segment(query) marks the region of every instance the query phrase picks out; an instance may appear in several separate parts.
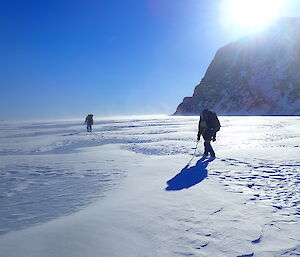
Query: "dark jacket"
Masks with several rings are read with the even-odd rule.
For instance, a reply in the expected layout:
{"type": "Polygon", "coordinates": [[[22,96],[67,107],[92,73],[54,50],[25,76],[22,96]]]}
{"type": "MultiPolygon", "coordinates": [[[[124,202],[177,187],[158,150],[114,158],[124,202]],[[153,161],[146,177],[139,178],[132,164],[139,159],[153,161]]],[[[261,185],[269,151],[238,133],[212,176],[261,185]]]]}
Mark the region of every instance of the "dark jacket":
{"type": "Polygon", "coordinates": [[[85,118],[85,123],[89,124],[87,125],[92,125],[93,123],[93,115],[87,115],[86,120],[85,118]]]}
{"type": "Polygon", "coordinates": [[[211,112],[205,115],[201,115],[200,118],[198,129],[198,140],[200,139],[201,135],[203,136],[204,140],[209,141],[213,139],[215,139],[216,133],[219,130],[220,124],[217,118],[214,113],[211,112]]]}

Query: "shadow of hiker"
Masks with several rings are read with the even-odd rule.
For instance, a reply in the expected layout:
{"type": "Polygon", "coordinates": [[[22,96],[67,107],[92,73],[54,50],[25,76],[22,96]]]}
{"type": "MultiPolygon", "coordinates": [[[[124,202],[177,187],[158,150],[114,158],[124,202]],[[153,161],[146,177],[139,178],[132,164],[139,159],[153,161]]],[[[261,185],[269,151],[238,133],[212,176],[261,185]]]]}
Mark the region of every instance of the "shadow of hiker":
{"type": "Polygon", "coordinates": [[[171,191],[182,190],[182,189],[191,187],[199,183],[206,178],[208,173],[206,167],[208,166],[209,162],[211,162],[215,159],[209,159],[207,160],[199,159],[195,165],[196,166],[189,167],[189,165],[187,165],[174,177],[168,181],[167,182],[168,185],[165,190],[167,191],[171,191]]]}

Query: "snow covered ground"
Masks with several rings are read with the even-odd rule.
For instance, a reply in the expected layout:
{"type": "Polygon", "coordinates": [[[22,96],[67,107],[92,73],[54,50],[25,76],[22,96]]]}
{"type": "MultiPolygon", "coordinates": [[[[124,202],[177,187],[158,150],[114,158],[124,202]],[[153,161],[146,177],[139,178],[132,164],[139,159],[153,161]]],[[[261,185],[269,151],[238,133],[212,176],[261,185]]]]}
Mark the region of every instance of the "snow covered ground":
{"type": "Polygon", "coordinates": [[[300,256],[300,159],[300,117],[220,117],[222,127],[213,146],[218,157],[214,160],[200,158],[203,147],[201,140],[197,154],[190,166],[186,166],[194,151],[198,121],[198,117],[141,116],[96,120],[93,133],[86,133],[82,121],[14,122],[16,123],[0,122],[0,257],[7,257],[51,257],[114,257],[241,256],[300,256]]]}

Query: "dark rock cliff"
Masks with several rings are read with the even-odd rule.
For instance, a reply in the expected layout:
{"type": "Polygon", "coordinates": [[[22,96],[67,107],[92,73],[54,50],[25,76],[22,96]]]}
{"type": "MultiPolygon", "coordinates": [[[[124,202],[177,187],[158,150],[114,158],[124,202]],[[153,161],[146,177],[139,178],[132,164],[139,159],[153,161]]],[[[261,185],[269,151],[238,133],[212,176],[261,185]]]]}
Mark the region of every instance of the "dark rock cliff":
{"type": "Polygon", "coordinates": [[[218,50],[207,70],[205,75],[200,84],[196,86],[192,97],[185,97],[183,101],[178,107],[174,115],[199,115],[202,110],[206,108],[212,109],[222,115],[300,115],[300,18],[282,18],[267,29],[259,33],[248,36],[227,45],[218,50]]]}

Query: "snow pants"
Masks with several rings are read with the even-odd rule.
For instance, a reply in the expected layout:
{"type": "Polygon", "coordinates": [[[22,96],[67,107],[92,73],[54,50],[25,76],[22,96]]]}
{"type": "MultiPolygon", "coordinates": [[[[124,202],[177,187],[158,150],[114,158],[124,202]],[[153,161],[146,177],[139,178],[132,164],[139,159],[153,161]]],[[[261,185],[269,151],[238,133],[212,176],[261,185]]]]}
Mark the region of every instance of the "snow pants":
{"type": "Polygon", "coordinates": [[[87,123],[87,132],[91,132],[92,130],[92,123],[87,123]]]}
{"type": "Polygon", "coordinates": [[[210,156],[212,157],[215,157],[215,153],[210,143],[210,140],[205,140],[204,143],[204,155],[208,155],[210,152],[210,156]]]}

